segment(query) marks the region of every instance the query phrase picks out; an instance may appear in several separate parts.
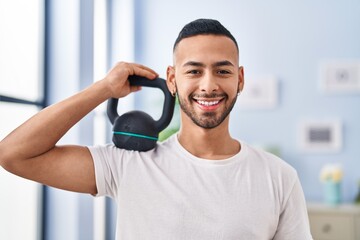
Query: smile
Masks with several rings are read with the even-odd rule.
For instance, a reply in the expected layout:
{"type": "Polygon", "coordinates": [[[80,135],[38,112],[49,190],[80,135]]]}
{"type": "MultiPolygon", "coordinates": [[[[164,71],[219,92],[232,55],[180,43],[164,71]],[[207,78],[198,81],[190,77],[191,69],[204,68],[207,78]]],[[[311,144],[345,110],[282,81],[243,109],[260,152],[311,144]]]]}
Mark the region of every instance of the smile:
{"type": "Polygon", "coordinates": [[[217,105],[220,101],[221,100],[215,101],[209,101],[197,100],[197,104],[198,103],[201,105],[206,106],[210,106],[217,105]]]}
{"type": "Polygon", "coordinates": [[[204,110],[215,110],[220,104],[224,98],[207,98],[209,99],[203,98],[199,99],[195,98],[192,99],[204,110]]]}

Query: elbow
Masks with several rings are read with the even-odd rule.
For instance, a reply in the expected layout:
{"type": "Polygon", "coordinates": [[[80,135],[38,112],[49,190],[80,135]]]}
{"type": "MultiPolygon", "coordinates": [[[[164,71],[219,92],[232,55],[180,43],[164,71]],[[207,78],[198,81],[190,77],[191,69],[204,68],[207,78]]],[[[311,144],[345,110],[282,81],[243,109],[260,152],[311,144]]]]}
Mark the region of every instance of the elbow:
{"type": "MultiPolygon", "coordinates": [[[[17,166],[16,161],[7,155],[2,152],[0,154],[0,166],[5,170],[8,172],[15,174],[16,174],[18,165],[17,166]]],[[[0,151],[2,151],[1,149],[0,147],[0,151]]]]}
{"type": "Polygon", "coordinates": [[[6,145],[2,142],[0,142],[0,166],[6,171],[19,176],[22,176],[22,173],[27,170],[28,166],[24,166],[23,162],[17,153],[18,151],[13,148],[6,145]]]}
{"type": "Polygon", "coordinates": [[[0,148],[0,166],[4,168],[5,169],[7,169],[8,161],[6,161],[6,158],[5,158],[3,153],[2,153],[0,148]]]}
{"type": "Polygon", "coordinates": [[[0,166],[4,168],[6,170],[8,170],[11,166],[12,161],[9,159],[11,159],[9,155],[9,152],[5,146],[4,147],[1,141],[0,143],[0,166]]]}
{"type": "Polygon", "coordinates": [[[5,155],[4,150],[0,141],[0,166],[2,166],[2,168],[5,163],[5,155]]]}

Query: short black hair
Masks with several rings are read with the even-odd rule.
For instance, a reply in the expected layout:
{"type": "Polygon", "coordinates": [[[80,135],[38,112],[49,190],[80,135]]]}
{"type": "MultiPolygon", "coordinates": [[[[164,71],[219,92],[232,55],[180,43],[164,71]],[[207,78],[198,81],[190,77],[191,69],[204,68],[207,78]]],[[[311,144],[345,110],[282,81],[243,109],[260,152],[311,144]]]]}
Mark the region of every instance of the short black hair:
{"type": "Polygon", "coordinates": [[[237,49],[239,51],[237,42],[233,35],[231,34],[229,30],[224,27],[219,21],[212,19],[205,19],[201,18],[193,21],[185,25],[181,31],[180,32],[175,42],[173,47],[173,51],[175,51],[176,47],[178,44],[182,39],[198,35],[209,35],[211,34],[216,35],[225,36],[229,38],[235,43],[237,49]]]}

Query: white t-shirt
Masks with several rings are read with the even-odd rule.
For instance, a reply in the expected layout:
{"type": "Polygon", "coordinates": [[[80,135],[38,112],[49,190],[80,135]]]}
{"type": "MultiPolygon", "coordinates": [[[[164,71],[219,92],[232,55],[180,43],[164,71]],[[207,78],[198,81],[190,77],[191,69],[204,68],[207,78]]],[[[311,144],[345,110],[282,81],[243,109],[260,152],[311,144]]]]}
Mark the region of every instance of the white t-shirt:
{"type": "Polygon", "coordinates": [[[158,144],[156,148],[147,152],[138,152],[119,149],[112,145],[89,147],[94,161],[98,196],[108,196],[114,198],[117,204],[117,228],[116,239],[127,240],[237,240],[241,239],[253,240],[305,240],[312,239],[309,228],[308,218],[304,196],[296,171],[289,165],[275,156],[252,147],[241,141],[241,151],[233,157],[223,160],[208,160],[195,157],[183,148],[175,135],[164,142],[158,144]]]}

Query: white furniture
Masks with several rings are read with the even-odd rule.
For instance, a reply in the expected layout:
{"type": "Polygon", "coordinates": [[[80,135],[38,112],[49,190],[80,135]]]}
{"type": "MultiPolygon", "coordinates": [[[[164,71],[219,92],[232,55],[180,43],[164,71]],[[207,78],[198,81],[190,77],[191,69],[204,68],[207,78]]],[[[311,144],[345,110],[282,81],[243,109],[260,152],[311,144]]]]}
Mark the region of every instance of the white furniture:
{"type": "Polygon", "coordinates": [[[325,204],[319,203],[307,203],[311,232],[314,240],[360,240],[360,205],[350,204],[341,204],[337,206],[330,206],[325,204]]]}

